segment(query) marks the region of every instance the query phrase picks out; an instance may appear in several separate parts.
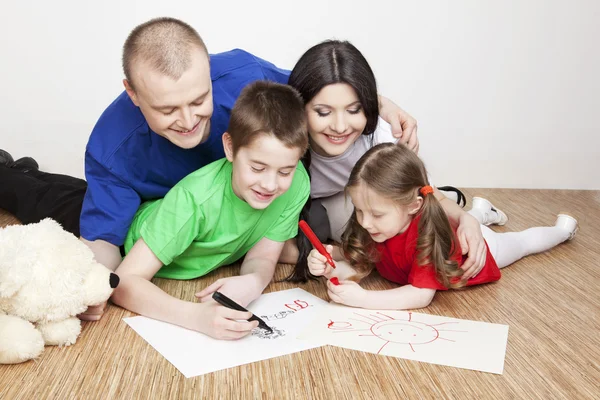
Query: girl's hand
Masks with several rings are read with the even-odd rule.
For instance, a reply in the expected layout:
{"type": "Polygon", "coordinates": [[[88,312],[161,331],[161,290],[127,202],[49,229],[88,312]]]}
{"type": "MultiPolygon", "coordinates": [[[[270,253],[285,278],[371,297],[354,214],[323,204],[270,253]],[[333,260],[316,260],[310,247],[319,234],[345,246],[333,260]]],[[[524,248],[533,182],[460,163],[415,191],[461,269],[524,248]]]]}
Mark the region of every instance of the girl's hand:
{"type": "Polygon", "coordinates": [[[252,316],[252,312],[245,312],[230,309],[219,304],[212,300],[197,304],[192,317],[196,323],[192,326],[195,330],[217,339],[228,340],[237,340],[251,333],[252,330],[258,326],[258,321],[247,322],[247,320],[252,316]]]}
{"type": "MultiPolygon", "coordinates": [[[[310,273],[315,276],[324,276],[329,277],[333,270],[332,266],[327,263],[326,257],[319,253],[316,249],[312,249],[307,258],[307,262],[309,269],[310,273]]],[[[325,247],[328,253],[331,255],[333,251],[333,245],[326,245],[325,247]]]]}
{"type": "Polygon", "coordinates": [[[213,301],[211,296],[214,292],[219,291],[242,306],[245,307],[252,301],[259,297],[262,291],[257,282],[256,277],[252,274],[246,274],[248,275],[243,275],[219,279],[201,291],[194,295],[203,302],[213,301]]]}
{"type": "Polygon", "coordinates": [[[337,303],[355,307],[362,307],[368,295],[368,291],[363,289],[358,283],[351,281],[340,281],[338,286],[331,282],[329,279],[327,283],[328,293],[331,300],[337,303]]]}

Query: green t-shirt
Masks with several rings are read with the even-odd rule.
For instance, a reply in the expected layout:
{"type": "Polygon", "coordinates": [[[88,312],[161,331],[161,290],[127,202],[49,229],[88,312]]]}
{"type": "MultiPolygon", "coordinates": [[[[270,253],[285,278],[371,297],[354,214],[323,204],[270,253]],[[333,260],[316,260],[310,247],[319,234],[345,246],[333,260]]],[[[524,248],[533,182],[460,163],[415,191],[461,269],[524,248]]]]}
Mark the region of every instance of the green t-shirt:
{"type": "Polygon", "coordinates": [[[309,195],[310,181],[304,167],[299,163],[289,189],[263,210],[254,209],[234,194],[231,183],[232,165],[227,159],[220,159],[188,175],[178,183],[161,199],[144,203],[137,212],[127,235],[124,246],[127,254],[141,236],[151,250],[163,262],[163,267],[157,272],[156,277],[176,279],[193,279],[204,275],[220,266],[232,263],[239,259],[264,237],[274,241],[283,242],[297,235],[299,214],[309,195]]]}

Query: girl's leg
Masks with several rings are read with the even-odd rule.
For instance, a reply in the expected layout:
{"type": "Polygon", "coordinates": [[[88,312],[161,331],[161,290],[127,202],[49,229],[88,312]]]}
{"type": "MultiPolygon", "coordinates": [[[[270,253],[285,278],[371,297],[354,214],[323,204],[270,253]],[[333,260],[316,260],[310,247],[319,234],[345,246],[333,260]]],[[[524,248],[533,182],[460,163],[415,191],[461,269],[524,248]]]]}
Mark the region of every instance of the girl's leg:
{"type": "Polygon", "coordinates": [[[563,226],[543,227],[538,227],[532,228],[519,232],[497,233],[485,226],[481,225],[482,233],[495,260],[499,268],[503,268],[528,255],[546,251],[572,237],[576,224],[573,229],[568,229],[563,226]]]}

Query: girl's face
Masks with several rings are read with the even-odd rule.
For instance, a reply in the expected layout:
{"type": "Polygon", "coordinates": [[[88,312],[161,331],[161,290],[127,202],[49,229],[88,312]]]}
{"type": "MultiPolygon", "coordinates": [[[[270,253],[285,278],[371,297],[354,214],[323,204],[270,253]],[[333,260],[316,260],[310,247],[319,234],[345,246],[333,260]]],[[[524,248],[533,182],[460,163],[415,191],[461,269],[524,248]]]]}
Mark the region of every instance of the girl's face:
{"type": "Polygon", "coordinates": [[[346,83],[337,83],[325,86],[306,106],[311,148],[318,154],[327,157],[334,157],[342,154],[354,143],[364,130],[367,122],[362,106],[354,89],[346,83]]]}
{"type": "Polygon", "coordinates": [[[407,206],[400,205],[396,202],[379,194],[363,183],[350,189],[349,193],[355,208],[357,219],[359,223],[370,235],[375,242],[381,243],[405,231],[408,227],[414,216],[419,210],[422,204],[422,197],[417,197],[415,201],[407,206]]]}
{"type": "Polygon", "coordinates": [[[299,160],[302,155],[301,149],[287,147],[279,140],[273,136],[266,134],[262,134],[247,146],[239,148],[234,156],[229,134],[225,133],[222,137],[227,159],[233,163],[232,180],[233,190],[237,197],[245,201],[254,209],[265,209],[278,197],[287,191],[291,185],[299,160]]]}

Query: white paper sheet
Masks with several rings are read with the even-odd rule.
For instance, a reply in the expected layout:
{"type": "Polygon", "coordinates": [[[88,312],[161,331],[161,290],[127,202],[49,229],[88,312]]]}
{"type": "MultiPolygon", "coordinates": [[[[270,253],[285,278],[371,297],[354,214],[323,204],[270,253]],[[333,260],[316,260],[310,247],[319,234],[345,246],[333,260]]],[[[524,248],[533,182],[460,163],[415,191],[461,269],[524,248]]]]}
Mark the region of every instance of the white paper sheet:
{"type": "Polygon", "coordinates": [[[313,340],[320,344],[325,343],[335,346],[395,357],[493,373],[502,374],[503,370],[508,334],[508,326],[504,325],[472,321],[405,311],[369,310],[333,305],[322,308],[314,321],[300,334],[298,338],[313,340]]]}
{"type": "Polygon", "coordinates": [[[321,307],[326,306],[328,303],[299,288],[265,294],[249,305],[248,309],[260,317],[276,332],[272,335],[265,335],[265,331],[257,329],[250,335],[238,341],[222,341],[211,338],[203,334],[170,324],[141,316],[124,318],[125,322],[180,371],[187,378],[257,361],[263,360],[321,346],[318,340],[308,341],[298,340],[297,337],[304,327],[314,319],[321,307]]]}

